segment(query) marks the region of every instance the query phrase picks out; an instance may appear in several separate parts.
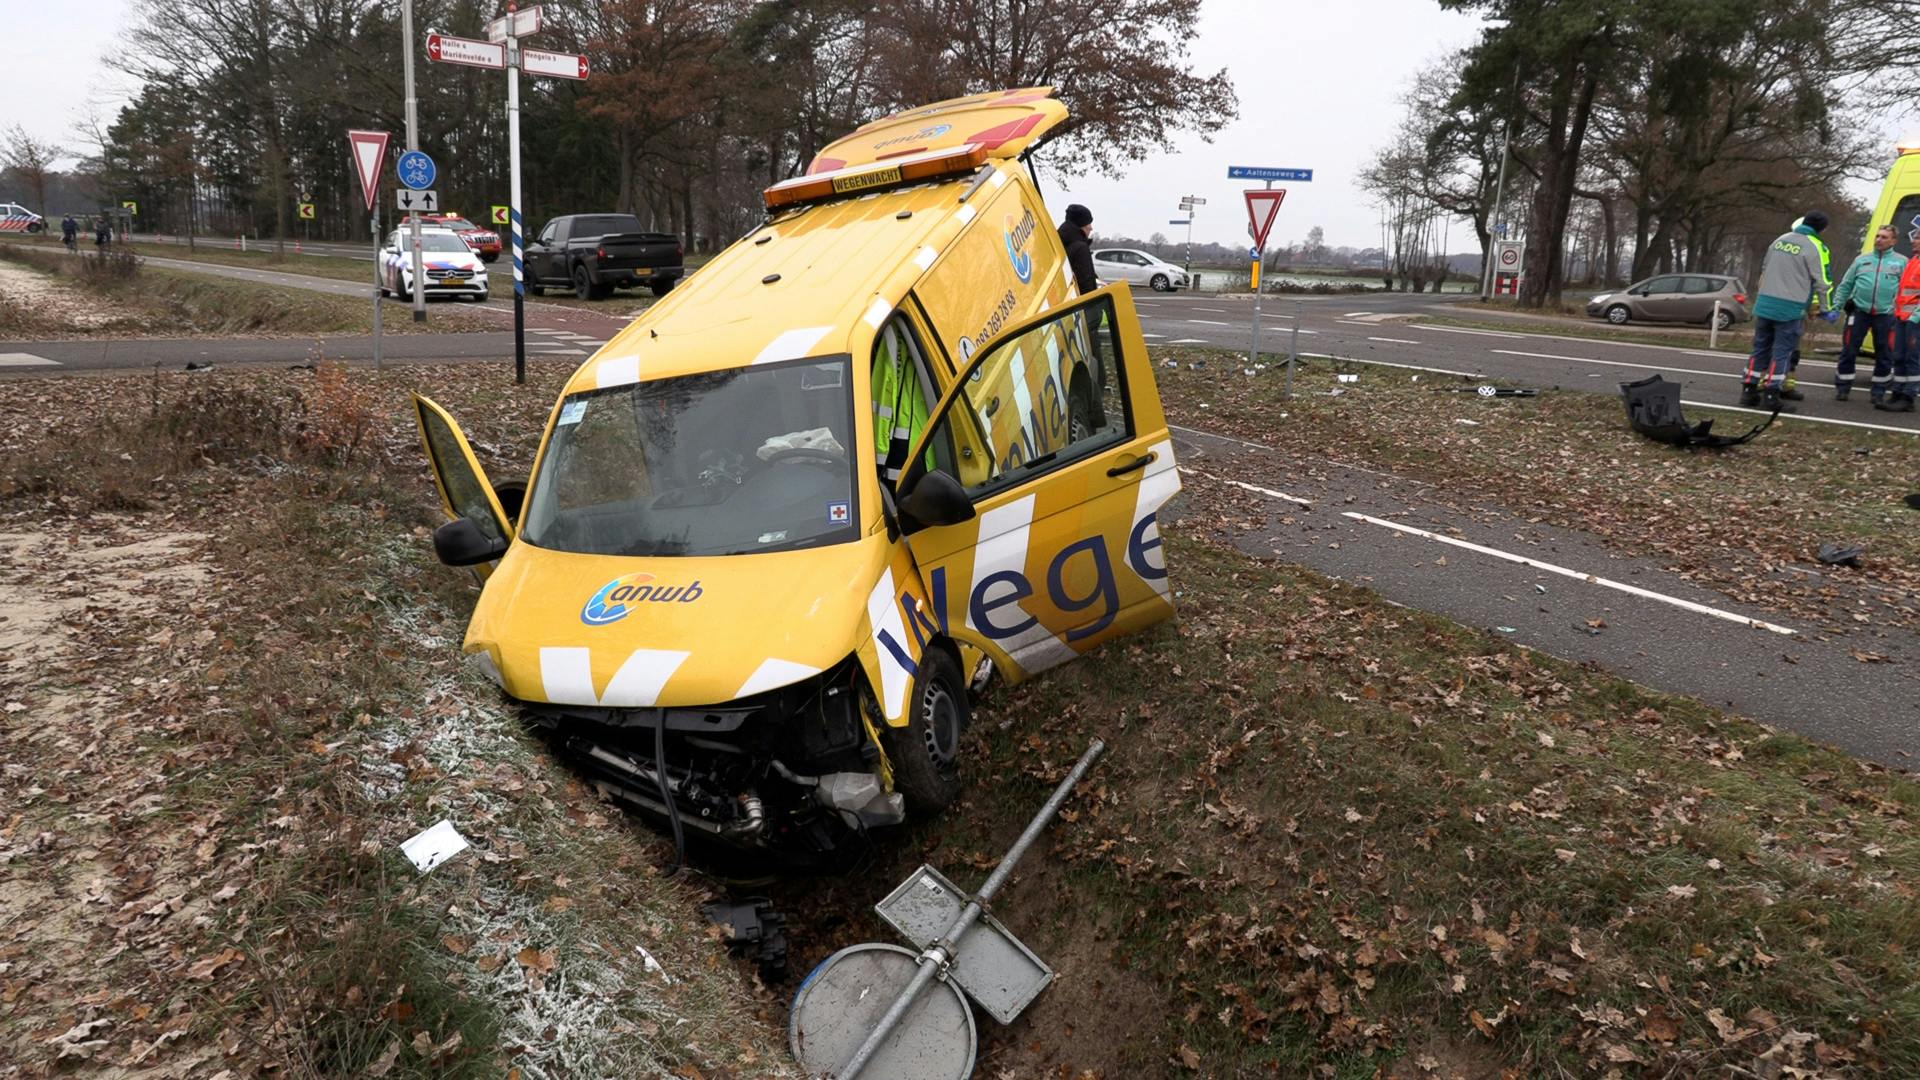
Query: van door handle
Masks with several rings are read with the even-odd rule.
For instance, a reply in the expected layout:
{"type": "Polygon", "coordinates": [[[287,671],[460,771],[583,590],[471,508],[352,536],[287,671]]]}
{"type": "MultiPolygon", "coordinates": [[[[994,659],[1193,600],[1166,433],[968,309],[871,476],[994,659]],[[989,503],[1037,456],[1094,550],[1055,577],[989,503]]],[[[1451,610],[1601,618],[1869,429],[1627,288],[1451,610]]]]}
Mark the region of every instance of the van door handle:
{"type": "Polygon", "coordinates": [[[981,415],[986,418],[992,418],[1000,407],[1000,400],[996,395],[987,403],[981,415]]]}
{"type": "Polygon", "coordinates": [[[1107,476],[1116,477],[1142,469],[1157,459],[1157,452],[1150,451],[1146,454],[1107,470],[1107,476]]]}

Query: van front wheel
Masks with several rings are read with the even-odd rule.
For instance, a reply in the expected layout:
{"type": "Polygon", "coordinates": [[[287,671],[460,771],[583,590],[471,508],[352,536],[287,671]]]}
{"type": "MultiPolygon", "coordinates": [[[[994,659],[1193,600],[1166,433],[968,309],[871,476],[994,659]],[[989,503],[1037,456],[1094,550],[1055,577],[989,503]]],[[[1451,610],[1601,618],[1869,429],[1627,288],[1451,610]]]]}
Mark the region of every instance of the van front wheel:
{"type": "Polygon", "coordinates": [[[960,739],[968,724],[969,712],[966,684],[955,660],[946,649],[933,645],[924,652],[912,684],[907,725],[882,729],[896,788],[903,795],[910,812],[916,816],[932,815],[947,807],[962,789],[957,764],[960,739]]]}

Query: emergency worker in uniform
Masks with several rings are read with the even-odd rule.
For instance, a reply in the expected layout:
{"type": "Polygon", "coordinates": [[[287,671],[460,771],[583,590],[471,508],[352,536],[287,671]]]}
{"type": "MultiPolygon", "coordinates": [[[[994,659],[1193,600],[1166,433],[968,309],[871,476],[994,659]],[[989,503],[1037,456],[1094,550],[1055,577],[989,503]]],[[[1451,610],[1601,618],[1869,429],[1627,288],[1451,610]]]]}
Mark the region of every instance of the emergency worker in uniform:
{"type": "Polygon", "coordinates": [[[1857,354],[1870,333],[1874,344],[1875,361],[1870,386],[1871,401],[1878,403],[1884,400],[1891,381],[1896,351],[1894,343],[1895,302],[1908,259],[1895,249],[1896,232],[1891,225],[1884,225],[1875,233],[1872,250],[1857,257],[1835,289],[1834,301],[1847,315],[1836,372],[1835,400],[1846,401],[1852,388],[1857,354]]]}
{"type": "MultiPolygon", "coordinates": [[[[1795,401],[1804,400],[1804,393],[1797,388],[1797,369],[1801,359],[1801,350],[1797,343],[1790,357],[1788,373],[1782,389],[1781,396],[1783,400],[1795,401]]],[[[1833,280],[1831,272],[1831,251],[1817,230],[1810,238],[1818,250],[1824,279],[1831,285],[1833,280]]],[[[1823,317],[1830,323],[1838,317],[1830,313],[1839,310],[1831,304],[1823,304],[1823,317]]],[[[1807,221],[1804,217],[1793,222],[1796,229],[1807,221]]],[[[1824,224],[1818,228],[1824,231],[1824,224]]]]}
{"type": "Polygon", "coordinates": [[[895,321],[888,323],[877,340],[871,387],[874,410],[873,426],[876,464],[890,486],[900,479],[913,445],[927,425],[930,406],[901,325],[895,321]]]}
{"type": "Polygon", "coordinates": [[[1832,285],[1820,247],[1812,240],[1829,222],[1826,214],[1816,209],[1771,244],[1764,260],[1754,311],[1755,331],[1749,362],[1744,373],[1740,401],[1743,406],[1777,410],[1810,304],[1818,300],[1828,321],[1837,321],[1837,312],[1831,310],[1832,285]]]}
{"type": "Polygon", "coordinates": [[[1892,352],[1894,366],[1887,388],[1888,392],[1884,401],[1877,396],[1873,407],[1885,411],[1912,412],[1915,407],[1915,395],[1920,392],[1920,230],[1912,236],[1912,257],[1907,260],[1895,300],[1894,346],[1892,352]]]}

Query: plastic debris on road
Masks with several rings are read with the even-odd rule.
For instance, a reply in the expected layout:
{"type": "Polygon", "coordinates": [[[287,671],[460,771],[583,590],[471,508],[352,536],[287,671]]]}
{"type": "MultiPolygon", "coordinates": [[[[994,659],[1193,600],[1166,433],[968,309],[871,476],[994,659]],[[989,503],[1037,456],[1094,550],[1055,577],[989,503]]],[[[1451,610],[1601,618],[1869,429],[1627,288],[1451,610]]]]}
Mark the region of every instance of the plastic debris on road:
{"type": "Polygon", "coordinates": [[[1818,558],[1821,563],[1829,565],[1853,567],[1860,567],[1865,548],[1859,545],[1849,545],[1836,542],[1828,542],[1822,544],[1818,552],[1818,558]]]}
{"type": "Polygon", "coordinates": [[[425,873],[444,863],[468,847],[469,843],[454,827],[449,820],[444,819],[400,844],[402,851],[421,873],[425,873]]]}

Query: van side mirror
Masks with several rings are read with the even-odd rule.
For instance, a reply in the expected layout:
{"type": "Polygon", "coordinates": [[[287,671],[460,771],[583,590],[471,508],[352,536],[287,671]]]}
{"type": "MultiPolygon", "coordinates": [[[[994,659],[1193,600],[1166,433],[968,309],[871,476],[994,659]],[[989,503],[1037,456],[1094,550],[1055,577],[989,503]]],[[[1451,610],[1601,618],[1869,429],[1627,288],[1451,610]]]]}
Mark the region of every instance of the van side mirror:
{"type": "Polygon", "coordinates": [[[433,534],[433,544],[436,556],[443,564],[450,566],[471,566],[501,558],[508,548],[508,541],[487,536],[472,519],[460,518],[438,527],[433,534]]]}
{"type": "Polygon", "coordinates": [[[941,471],[931,471],[923,474],[914,485],[898,502],[900,513],[910,524],[910,528],[953,525],[970,520],[976,516],[974,505],[959,482],[948,473],[941,471]]]}

